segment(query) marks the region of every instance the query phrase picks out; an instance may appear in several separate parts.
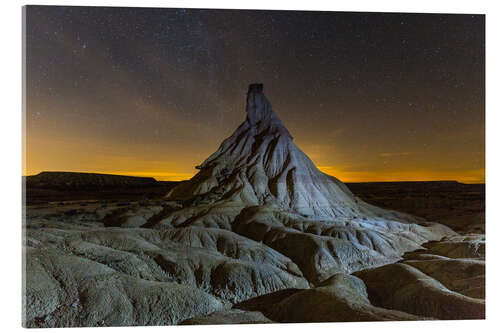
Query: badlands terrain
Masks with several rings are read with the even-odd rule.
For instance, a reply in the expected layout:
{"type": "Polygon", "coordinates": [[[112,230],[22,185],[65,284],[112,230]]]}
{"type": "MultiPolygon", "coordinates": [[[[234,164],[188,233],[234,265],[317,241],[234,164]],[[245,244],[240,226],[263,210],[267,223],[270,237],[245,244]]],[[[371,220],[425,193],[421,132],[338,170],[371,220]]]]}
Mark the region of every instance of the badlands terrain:
{"type": "Polygon", "coordinates": [[[44,173],[26,178],[24,228],[24,326],[31,327],[110,326],[297,322],[464,319],[482,319],[485,315],[484,185],[469,185],[452,182],[430,182],[345,184],[319,171],[308,157],[299,149],[264,95],[262,85],[254,84],[249,86],[245,121],[221,145],[219,149],[198,166],[199,172],[190,180],[178,183],[160,182],[147,178],[75,173],[44,173]]]}

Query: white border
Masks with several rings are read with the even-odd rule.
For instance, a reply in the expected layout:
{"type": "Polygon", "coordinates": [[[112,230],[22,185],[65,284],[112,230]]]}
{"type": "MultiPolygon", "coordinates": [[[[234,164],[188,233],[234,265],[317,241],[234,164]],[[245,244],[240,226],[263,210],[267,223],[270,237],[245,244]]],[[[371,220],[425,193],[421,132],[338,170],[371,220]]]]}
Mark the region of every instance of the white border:
{"type": "Polygon", "coordinates": [[[487,320],[481,321],[445,321],[423,322],[356,323],[303,324],[218,326],[115,328],[100,328],[109,332],[118,332],[141,329],[150,332],[179,331],[230,332],[236,329],[242,332],[253,332],[257,330],[272,331],[282,329],[297,331],[306,329],[323,331],[338,330],[347,330],[352,333],[379,330],[386,332],[428,332],[443,331],[466,332],[487,332],[496,330],[500,327],[498,311],[498,270],[497,259],[500,216],[497,210],[499,174],[498,142],[500,143],[498,131],[499,114],[500,110],[498,101],[499,53],[499,27],[500,17],[496,1],[425,0],[413,1],[366,0],[362,1],[353,0],[334,2],[315,0],[302,1],[288,0],[278,0],[224,1],[220,0],[200,1],[138,1],[112,1],[108,0],[96,1],[37,1],[33,3],[13,0],[3,2],[0,12],[2,25],[2,84],[1,97],[7,103],[2,103],[2,115],[0,132],[2,136],[1,175],[1,233],[2,257],[0,327],[4,330],[14,331],[21,330],[21,215],[21,85],[21,6],[26,4],[149,7],[222,8],[263,9],[285,9],[308,10],[398,12],[455,13],[469,13],[486,14],[487,34],[487,74],[486,107],[487,161],[486,165],[487,193],[487,320]]]}

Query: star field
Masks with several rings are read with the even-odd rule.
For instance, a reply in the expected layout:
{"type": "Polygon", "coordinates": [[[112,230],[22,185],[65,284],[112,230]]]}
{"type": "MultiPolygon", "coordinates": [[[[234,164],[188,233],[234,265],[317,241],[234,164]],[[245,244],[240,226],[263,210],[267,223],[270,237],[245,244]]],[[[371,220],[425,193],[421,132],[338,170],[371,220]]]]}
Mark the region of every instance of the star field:
{"type": "Polygon", "coordinates": [[[26,17],[27,47],[27,175],[46,170],[85,171],[148,175],[161,179],[187,179],[195,173],[194,167],[204,160],[244,119],[245,92],[250,82],[263,82],[265,94],[300,148],[324,171],[346,181],[455,179],[466,182],[484,182],[484,51],[484,15],[401,14],[277,11],[28,6],[26,17]]]}

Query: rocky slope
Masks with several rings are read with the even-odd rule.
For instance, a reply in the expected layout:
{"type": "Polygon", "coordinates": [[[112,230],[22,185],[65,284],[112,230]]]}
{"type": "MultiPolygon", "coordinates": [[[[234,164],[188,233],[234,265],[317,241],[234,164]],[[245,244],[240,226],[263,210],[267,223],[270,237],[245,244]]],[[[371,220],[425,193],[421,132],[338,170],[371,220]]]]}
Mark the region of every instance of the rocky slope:
{"type": "Polygon", "coordinates": [[[190,200],[190,203],[203,204],[225,203],[231,201],[245,207],[260,205],[265,205],[287,212],[296,213],[302,216],[317,219],[348,219],[363,216],[368,217],[394,217],[390,212],[380,210],[370,206],[354,197],[347,187],[337,179],[319,171],[313,163],[294,143],[290,134],[273,110],[271,105],[263,93],[263,85],[254,84],[249,87],[247,96],[246,119],[229,138],[222,143],[219,149],[199,166],[200,172],[190,180],[174,188],[166,198],[170,200],[190,200]]]}
{"type": "Polygon", "coordinates": [[[484,237],[478,235],[460,236],[448,227],[406,214],[374,207],[357,198],[338,180],[319,171],[312,162],[295,144],[264,95],[262,85],[250,85],[247,97],[247,118],[201,166],[196,176],[172,189],[160,204],[156,201],[104,204],[100,202],[46,205],[29,207],[25,213],[25,325],[29,327],[93,326],[333,321],[397,320],[484,318],[484,237]]]}

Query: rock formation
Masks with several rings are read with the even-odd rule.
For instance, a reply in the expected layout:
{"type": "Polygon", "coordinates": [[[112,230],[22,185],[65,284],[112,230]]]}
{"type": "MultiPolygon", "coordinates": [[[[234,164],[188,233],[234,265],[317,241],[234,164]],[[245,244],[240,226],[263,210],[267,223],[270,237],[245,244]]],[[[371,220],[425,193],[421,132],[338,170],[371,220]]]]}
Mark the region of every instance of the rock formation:
{"type": "Polygon", "coordinates": [[[198,174],[173,188],[162,202],[94,203],[74,207],[66,204],[27,208],[25,228],[25,325],[30,327],[93,326],[334,321],[393,320],[484,318],[484,238],[478,235],[460,236],[447,227],[406,214],[374,207],[355,197],[341,181],[318,170],[310,159],[294,144],[293,139],[264,96],[262,84],[251,84],[247,96],[246,119],[218,150],[200,165],[198,174]]]}
{"type": "Polygon", "coordinates": [[[319,171],[313,163],[294,143],[291,135],[273,110],[271,105],[263,93],[263,84],[251,84],[247,94],[246,119],[229,138],[223,141],[219,149],[199,166],[200,172],[189,181],[174,188],[168,195],[168,199],[181,200],[192,200],[197,204],[226,202],[231,201],[246,207],[260,205],[266,205],[282,211],[299,214],[303,216],[318,219],[348,219],[363,216],[377,216],[385,213],[357,200],[343,183],[337,179],[319,171]]]}
{"type": "Polygon", "coordinates": [[[399,260],[403,253],[420,248],[420,244],[454,233],[450,229],[441,225],[428,223],[409,215],[381,209],[370,205],[355,197],[344,184],[337,179],[318,170],[314,164],[294,143],[292,137],[274,111],[264,94],[262,84],[250,84],[247,95],[246,119],[229,138],[223,141],[219,149],[199,166],[200,171],[192,179],[177,186],[167,194],[166,199],[184,208],[168,212],[152,227],[157,228],[188,226],[194,225],[227,229],[263,243],[277,250],[295,261],[310,282],[317,283],[335,273],[347,273],[399,260]]]}

